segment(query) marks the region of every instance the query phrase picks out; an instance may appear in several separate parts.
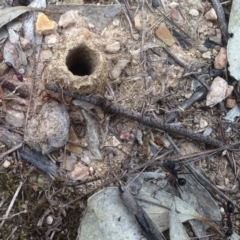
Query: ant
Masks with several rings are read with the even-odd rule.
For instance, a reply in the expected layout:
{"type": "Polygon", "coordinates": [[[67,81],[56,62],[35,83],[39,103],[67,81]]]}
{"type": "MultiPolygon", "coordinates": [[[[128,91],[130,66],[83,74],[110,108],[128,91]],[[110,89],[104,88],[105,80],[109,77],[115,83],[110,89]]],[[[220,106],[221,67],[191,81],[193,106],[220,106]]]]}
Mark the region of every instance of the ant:
{"type": "Polygon", "coordinates": [[[225,234],[228,238],[229,237],[233,234],[233,224],[231,220],[231,214],[233,214],[235,210],[235,208],[232,202],[230,200],[229,202],[228,200],[227,205],[223,203],[224,204],[222,204],[226,215],[226,219],[225,221],[228,228],[228,229],[225,234]]]}
{"type": "Polygon", "coordinates": [[[163,169],[172,174],[172,175],[176,180],[177,184],[181,185],[179,186],[184,186],[186,183],[186,179],[184,178],[179,178],[178,175],[178,169],[176,169],[176,165],[175,162],[171,161],[168,161],[163,164],[163,169]]]}

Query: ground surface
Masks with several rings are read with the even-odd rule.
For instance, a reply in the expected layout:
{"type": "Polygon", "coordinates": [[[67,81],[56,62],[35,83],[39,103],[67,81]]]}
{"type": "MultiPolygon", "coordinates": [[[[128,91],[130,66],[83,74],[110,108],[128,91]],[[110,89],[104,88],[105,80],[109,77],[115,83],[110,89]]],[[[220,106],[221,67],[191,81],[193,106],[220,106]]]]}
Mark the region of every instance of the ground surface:
{"type": "MultiPolygon", "coordinates": [[[[75,169],[75,164],[80,163],[77,173],[71,178],[81,180],[74,182],[74,186],[64,179],[57,179],[53,180],[21,158],[16,151],[1,159],[0,174],[0,216],[3,217],[20,183],[24,182],[9,215],[20,214],[5,221],[1,227],[0,239],[43,239],[42,235],[47,239],[76,239],[79,223],[85,209],[87,197],[102,187],[117,185],[117,179],[125,175],[130,166],[135,168],[164,154],[164,159],[179,160],[181,156],[196,153],[195,157],[180,160],[182,164],[189,164],[189,159],[194,161],[196,165],[204,171],[210,182],[226,195],[238,206],[239,202],[239,182],[238,178],[239,160],[238,152],[233,150],[223,153],[210,154],[204,152],[213,148],[202,143],[190,139],[147,127],[123,116],[108,115],[98,108],[87,110],[90,119],[95,119],[94,129],[100,132],[96,135],[100,142],[99,148],[102,156],[102,160],[98,160],[90,148],[87,126],[88,122],[85,113],[76,106],[70,105],[66,102],[65,106],[69,113],[71,124],[77,135],[80,154],[75,154],[66,146],[50,154],[51,160],[67,174],[75,169]],[[228,165],[230,160],[236,167],[236,171],[228,165]],[[28,213],[20,213],[25,209],[28,213]],[[74,164],[69,163],[73,158],[74,164]],[[51,224],[47,222],[53,220],[51,224]]],[[[217,105],[211,108],[206,105],[206,96],[193,104],[185,111],[179,110],[179,104],[190,98],[193,92],[194,77],[188,76],[190,72],[199,73],[206,73],[213,68],[215,58],[219,52],[221,45],[215,44],[211,49],[204,46],[205,40],[211,37],[222,37],[217,20],[206,20],[205,14],[211,9],[211,5],[208,1],[194,0],[179,1],[176,6],[170,1],[165,1],[165,9],[161,6],[157,9],[152,8],[148,0],[144,6],[132,1],[128,1],[130,11],[135,20],[135,26],[132,24],[126,9],[116,16],[103,32],[87,26],[91,40],[99,50],[103,52],[106,59],[107,72],[111,71],[120,58],[126,60],[127,64],[121,71],[120,76],[113,80],[108,79],[103,88],[98,94],[128,110],[137,112],[164,122],[172,112],[178,111],[179,115],[174,122],[189,130],[202,134],[208,129],[212,130],[210,137],[219,139],[227,144],[239,141],[239,124],[235,118],[236,123],[229,124],[222,118],[226,113],[217,105]],[[177,40],[172,46],[168,46],[169,51],[185,65],[185,69],[174,61],[162,48],[167,46],[156,37],[155,31],[161,22],[165,22],[167,27],[178,31],[190,42],[191,46],[182,46],[177,40]],[[104,47],[114,42],[120,42],[120,49],[116,52],[106,52],[104,47]],[[183,30],[181,31],[171,22],[165,20],[163,13],[183,30]]],[[[19,98],[11,99],[5,99],[6,109],[12,109],[26,113],[29,108],[29,119],[36,114],[46,101],[46,94],[40,91],[37,86],[42,84],[44,80],[40,74],[36,79],[33,93],[32,103],[20,102],[19,98]]],[[[234,231],[239,232],[239,217],[237,213],[233,217],[234,231]]],[[[18,81],[12,71],[2,77],[10,81],[18,81]]],[[[115,1],[84,1],[89,4],[111,4],[115,1]]],[[[30,76],[23,76],[27,80],[21,84],[31,89],[30,76]]],[[[2,104],[2,124],[11,129],[5,119],[4,108],[2,104]]],[[[222,203],[218,200],[227,201],[218,194],[213,193],[220,208],[222,203]]],[[[56,35],[60,41],[67,36],[64,30],[56,35]]],[[[231,3],[227,2],[224,6],[225,13],[229,13],[231,3]]],[[[41,64],[47,65],[42,56],[37,64],[41,69],[41,64]]],[[[159,167],[152,166],[144,171],[158,171],[159,167]]],[[[7,147],[2,143],[1,152],[7,151],[7,147]]],[[[18,132],[23,135],[24,128],[18,128],[18,132]]],[[[209,78],[206,82],[210,86],[213,79],[209,78]]],[[[233,92],[229,98],[237,99],[233,92]]],[[[222,100],[223,106],[227,100],[222,100]]],[[[41,49],[46,52],[47,47],[41,49]]],[[[216,240],[222,238],[214,236],[216,240]]],[[[239,148],[238,144],[235,149],[239,148]]]]}

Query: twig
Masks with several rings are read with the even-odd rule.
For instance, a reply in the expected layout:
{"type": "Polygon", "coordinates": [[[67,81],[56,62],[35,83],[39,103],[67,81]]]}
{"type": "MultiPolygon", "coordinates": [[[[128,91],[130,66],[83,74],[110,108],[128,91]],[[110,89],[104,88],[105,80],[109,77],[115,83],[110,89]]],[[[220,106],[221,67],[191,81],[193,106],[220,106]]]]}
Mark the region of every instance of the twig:
{"type": "Polygon", "coordinates": [[[11,153],[22,147],[23,144],[21,143],[17,145],[7,151],[0,155],[0,160],[1,160],[6,156],[11,153]]]}
{"type": "Polygon", "coordinates": [[[12,208],[17,197],[19,192],[23,185],[23,181],[22,183],[21,181],[15,193],[9,206],[4,216],[5,217],[4,221],[3,219],[0,225],[0,229],[1,229],[5,222],[5,221],[9,214],[12,208]]]}
{"type": "Polygon", "coordinates": [[[217,19],[219,23],[219,26],[221,30],[222,34],[222,41],[224,46],[226,46],[228,41],[228,28],[224,11],[222,6],[219,0],[211,0],[212,5],[214,9],[215,10],[217,15],[217,19]]]}
{"type": "Polygon", "coordinates": [[[86,96],[75,93],[71,93],[67,90],[65,90],[59,87],[54,84],[47,83],[46,85],[46,89],[63,94],[64,95],[68,96],[87,102],[91,103],[102,108],[103,111],[110,114],[116,114],[124,116],[136,121],[144,124],[150,127],[166,131],[167,132],[176,134],[190,138],[207,144],[215,147],[219,147],[223,146],[223,142],[217,140],[209,137],[205,137],[183,128],[176,127],[169,124],[166,124],[156,120],[150,117],[143,116],[139,113],[127,110],[118,105],[113,104],[105,99],[101,97],[97,96],[86,96]]]}

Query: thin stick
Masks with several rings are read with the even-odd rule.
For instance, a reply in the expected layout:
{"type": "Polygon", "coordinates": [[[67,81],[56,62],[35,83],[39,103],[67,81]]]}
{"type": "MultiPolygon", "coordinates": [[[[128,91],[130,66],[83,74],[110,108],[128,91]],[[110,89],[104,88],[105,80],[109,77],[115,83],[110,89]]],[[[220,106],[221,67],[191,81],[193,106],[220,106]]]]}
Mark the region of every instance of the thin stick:
{"type": "Polygon", "coordinates": [[[170,125],[159,121],[150,117],[143,116],[142,114],[128,110],[127,110],[120,106],[112,103],[101,97],[92,95],[93,96],[86,96],[75,93],[71,93],[67,90],[65,90],[59,87],[54,84],[46,83],[46,87],[48,90],[56,92],[61,93],[64,95],[72,97],[83,101],[88,102],[100,107],[104,111],[107,113],[112,114],[116,114],[124,116],[153,128],[159,129],[170,133],[176,134],[190,138],[207,144],[216,147],[220,147],[224,145],[221,141],[208,137],[203,136],[186,129],[170,125]]]}
{"type": "Polygon", "coordinates": [[[15,193],[9,206],[4,216],[5,217],[4,221],[3,219],[0,225],[0,229],[1,229],[5,222],[5,221],[9,214],[12,208],[17,197],[19,192],[23,185],[23,181],[22,183],[21,181],[15,193]]]}
{"type": "Polygon", "coordinates": [[[0,155],[0,160],[1,160],[6,156],[11,153],[22,147],[23,144],[21,143],[17,145],[7,151],[0,155]]]}

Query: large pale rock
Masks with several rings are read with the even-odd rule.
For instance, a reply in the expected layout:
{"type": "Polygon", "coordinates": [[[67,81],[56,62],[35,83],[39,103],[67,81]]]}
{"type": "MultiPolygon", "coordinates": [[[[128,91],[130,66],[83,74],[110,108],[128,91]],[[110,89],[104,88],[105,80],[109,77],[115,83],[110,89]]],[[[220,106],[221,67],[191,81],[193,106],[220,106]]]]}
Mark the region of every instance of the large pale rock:
{"type": "Polygon", "coordinates": [[[68,138],[69,129],[70,121],[68,113],[65,108],[60,105],[56,102],[45,103],[40,112],[37,116],[32,118],[28,123],[25,134],[24,139],[28,144],[30,146],[43,154],[47,154],[63,146],[67,142],[68,138]]]}

